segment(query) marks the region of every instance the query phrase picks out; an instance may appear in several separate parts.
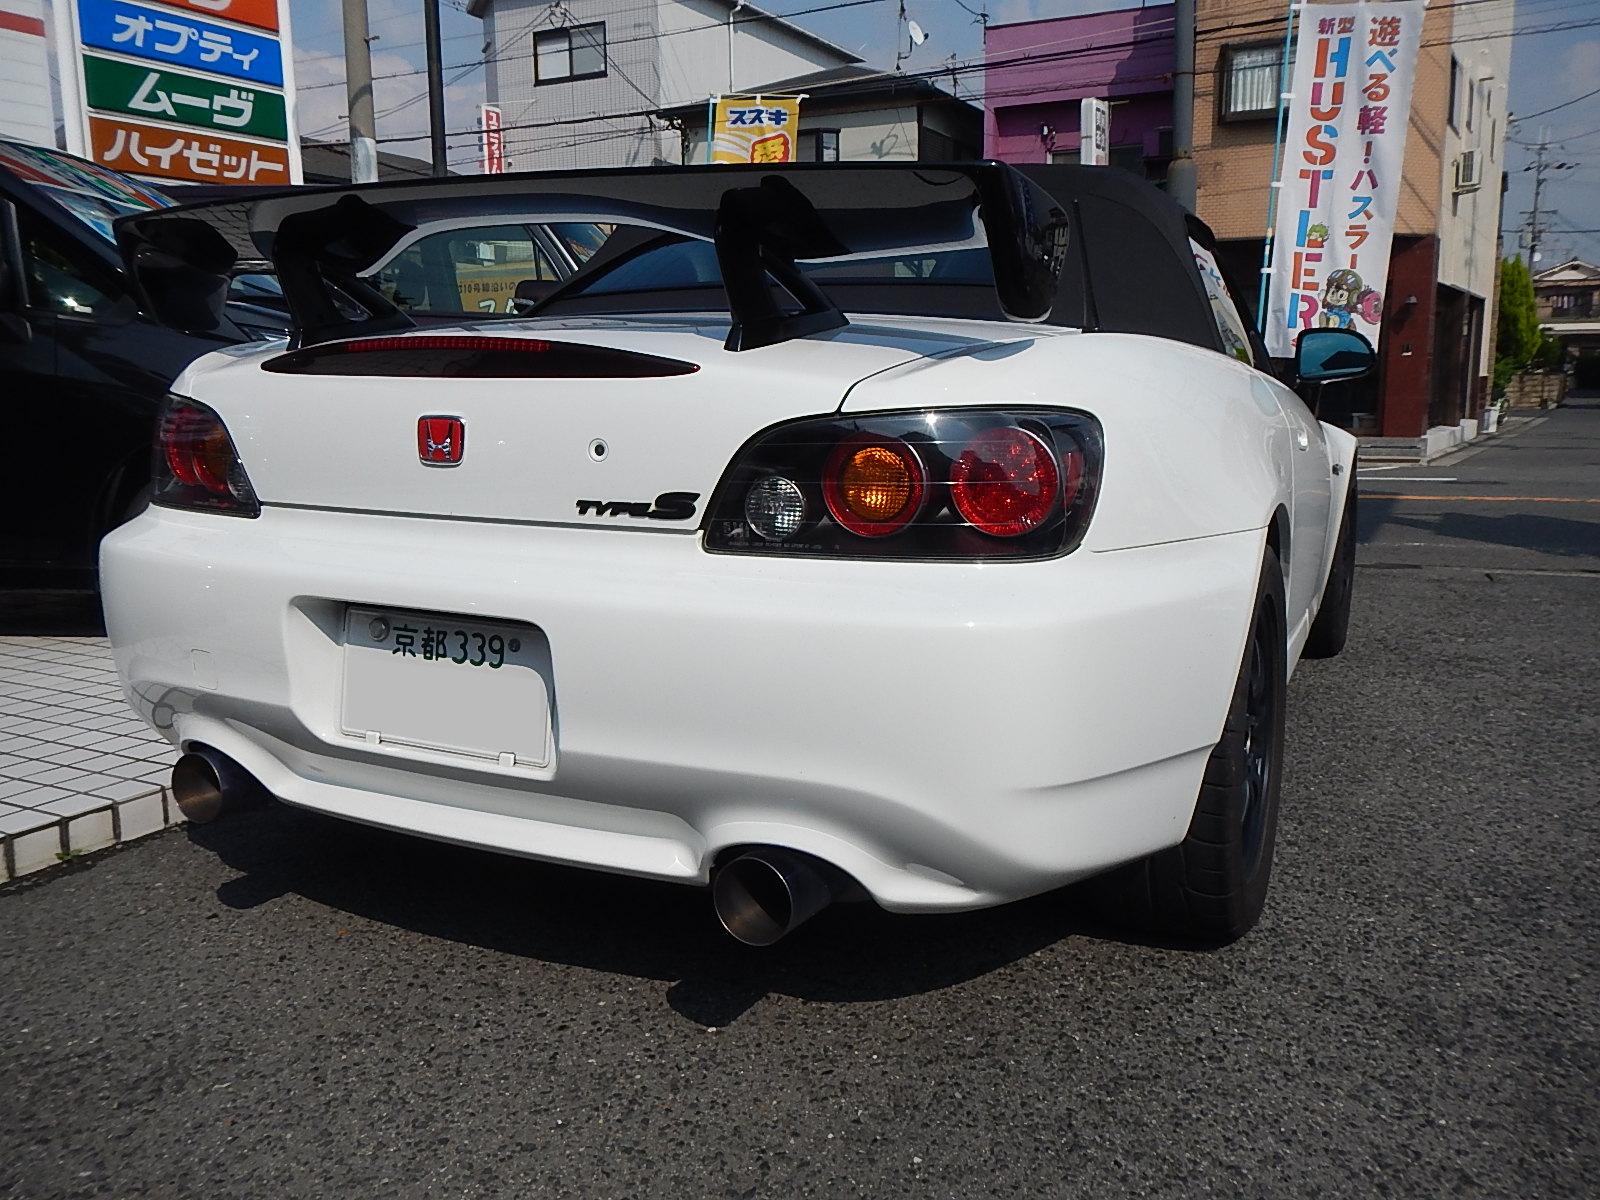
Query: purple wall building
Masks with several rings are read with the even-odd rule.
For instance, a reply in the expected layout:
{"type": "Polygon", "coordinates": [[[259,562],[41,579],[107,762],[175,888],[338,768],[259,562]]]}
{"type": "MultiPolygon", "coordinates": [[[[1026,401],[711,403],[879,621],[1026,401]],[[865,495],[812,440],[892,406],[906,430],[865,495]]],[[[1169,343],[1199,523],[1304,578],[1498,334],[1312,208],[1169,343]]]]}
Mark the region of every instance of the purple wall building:
{"type": "Polygon", "coordinates": [[[985,156],[1009,162],[1078,162],[1080,100],[1087,97],[1111,99],[1111,163],[1157,180],[1164,178],[1170,154],[1174,52],[1174,9],[1169,5],[991,26],[986,30],[985,156]]]}

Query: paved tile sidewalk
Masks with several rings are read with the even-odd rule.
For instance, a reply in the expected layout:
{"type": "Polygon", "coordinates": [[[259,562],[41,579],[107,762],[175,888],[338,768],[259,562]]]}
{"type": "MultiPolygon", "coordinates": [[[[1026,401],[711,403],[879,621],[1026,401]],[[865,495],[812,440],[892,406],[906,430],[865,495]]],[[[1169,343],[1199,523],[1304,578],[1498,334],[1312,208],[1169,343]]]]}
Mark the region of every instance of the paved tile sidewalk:
{"type": "Polygon", "coordinates": [[[182,819],[164,790],[177,751],[135,716],[123,698],[104,637],[0,636],[0,882],[50,866],[67,854],[102,848],[152,833],[182,819]]]}

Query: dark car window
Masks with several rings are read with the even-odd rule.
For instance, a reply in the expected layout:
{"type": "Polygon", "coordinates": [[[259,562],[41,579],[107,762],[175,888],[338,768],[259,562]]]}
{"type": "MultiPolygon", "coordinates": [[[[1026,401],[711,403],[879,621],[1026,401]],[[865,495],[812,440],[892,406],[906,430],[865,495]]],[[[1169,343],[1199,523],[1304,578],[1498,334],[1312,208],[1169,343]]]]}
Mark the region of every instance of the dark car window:
{"type": "Polygon", "coordinates": [[[102,314],[127,295],[118,273],[108,265],[94,258],[59,232],[25,211],[19,211],[18,219],[27,278],[28,300],[31,307],[55,313],[68,313],[83,316],[102,314]]]}

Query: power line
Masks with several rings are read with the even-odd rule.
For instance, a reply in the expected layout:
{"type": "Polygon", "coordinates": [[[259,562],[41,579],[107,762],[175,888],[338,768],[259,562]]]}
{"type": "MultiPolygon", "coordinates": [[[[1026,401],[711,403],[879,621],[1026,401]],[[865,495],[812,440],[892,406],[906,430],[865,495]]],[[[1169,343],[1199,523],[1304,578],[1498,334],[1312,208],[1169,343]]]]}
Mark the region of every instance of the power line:
{"type": "Polygon", "coordinates": [[[1593,90],[1548,108],[1527,114],[1518,114],[1507,117],[1509,120],[1516,121],[1526,120],[1545,115],[1600,94],[1600,86],[1593,90]]]}

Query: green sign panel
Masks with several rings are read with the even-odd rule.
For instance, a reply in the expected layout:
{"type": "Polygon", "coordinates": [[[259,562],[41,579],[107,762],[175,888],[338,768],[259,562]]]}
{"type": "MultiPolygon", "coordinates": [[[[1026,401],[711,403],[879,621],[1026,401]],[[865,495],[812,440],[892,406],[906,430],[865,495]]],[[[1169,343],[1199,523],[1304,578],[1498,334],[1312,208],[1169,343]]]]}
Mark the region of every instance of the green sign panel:
{"type": "Polygon", "coordinates": [[[212,79],[85,55],[83,61],[87,105],[91,107],[228,134],[250,135],[282,141],[288,139],[284,98],[280,93],[243,83],[212,79]]]}

